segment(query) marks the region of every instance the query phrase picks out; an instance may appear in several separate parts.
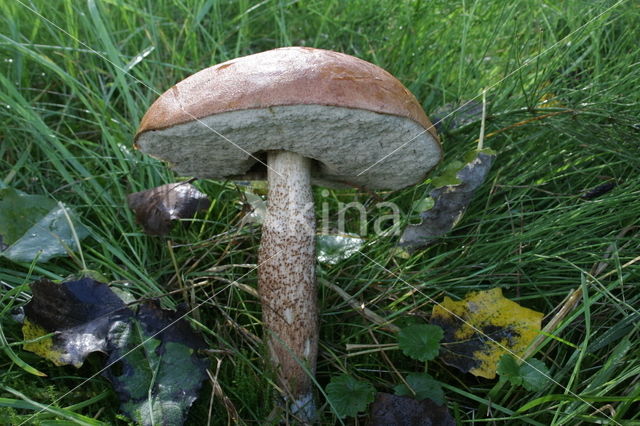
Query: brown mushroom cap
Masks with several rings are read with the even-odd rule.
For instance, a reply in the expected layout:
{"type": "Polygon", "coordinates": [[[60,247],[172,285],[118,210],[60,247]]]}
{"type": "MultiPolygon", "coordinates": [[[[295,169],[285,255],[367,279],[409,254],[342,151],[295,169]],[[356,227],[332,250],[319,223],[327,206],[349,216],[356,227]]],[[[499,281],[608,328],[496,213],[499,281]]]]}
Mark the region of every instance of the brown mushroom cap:
{"type": "Polygon", "coordinates": [[[413,95],[393,76],[379,67],[350,55],[314,48],[291,47],[277,49],[228,61],[203,70],[178,83],[158,98],[146,113],[136,134],[136,146],[145,153],[172,163],[178,173],[207,178],[263,178],[267,175],[256,159],[268,150],[289,150],[316,160],[316,167],[312,173],[316,183],[352,184],[373,189],[385,188],[396,189],[419,182],[442,158],[438,138],[434,128],[413,95]]]}

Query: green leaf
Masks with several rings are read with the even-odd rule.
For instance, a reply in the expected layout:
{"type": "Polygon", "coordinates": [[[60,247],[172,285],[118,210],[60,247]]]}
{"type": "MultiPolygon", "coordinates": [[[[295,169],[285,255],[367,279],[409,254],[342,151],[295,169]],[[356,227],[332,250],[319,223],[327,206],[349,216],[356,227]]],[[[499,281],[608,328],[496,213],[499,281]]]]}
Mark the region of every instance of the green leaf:
{"type": "Polygon", "coordinates": [[[88,231],[75,217],[74,213],[63,204],[42,196],[25,194],[12,188],[0,189],[0,247],[1,255],[13,261],[29,263],[37,259],[38,262],[45,262],[54,257],[67,255],[69,250],[75,246],[75,237],[82,239],[88,235],[88,231]]]}
{"type": "Polygon", "coordinates": [[[427,373],[413,373],[406,376],[406,381],[409,385],[409,387],[403,383],[394,387],[395,394],[399,396],[406,396],[411,397],[419,401],[425,399],[429,399],[441,406],[444,402],[444,393],[439,382],[435,380],[427,373]]]}
{"type": "Polygon", "coordinates": [[[524,388],[530,391],[541,391],[549,381],[549,371],[545,364],[541,361],[536,359],[531,359],[520,365],[520,372],[523,382],[522,384],[524,388]]]}
{"type": "Polygon", "coordinates": [[[448,164],[440,175],[432,179],[431,183],[434,188],[437,188],[452,185],[456,185],[462,182],[460,180],[457,176],[457,173],[466,165],[459,161],[454,161],[448,164]]]}
{"type": "Polygon", "coordinates": [[[412,209],[413,212],[421,213],[434,207],[435,203],[435,200],[431,197],[425,197],[425,198],[418,200],[413,204],[412,209]]]}
{"type": "Polygon", "coordinates": [[[337,415],[341,418],[348,416],[355,417],[360,412],[364,411],[370,403],[374,401],[375,389],[370,383],[363,381],[359,381],[347,375],[340,375],[342,376],[333,377],[325,389],[329,400],[337,415]]]}
{"type": "Polygon", "coordinates": [[[416,325],[402,328],[398,334],[398,343],[400,348],[404,354],[414,359],[421,361],[426,361],[434,359],[438,355],[440,347],[440,342],[443,337],[443,331],[440,327],[432,325],[416,325]]]}
{"type": "Polygon", "coordinates": [[[0,189],[0,235],[2,235],[4,244],[11,245],[17,241],[35,224],[52,209],[56,207],[56,202],[46,197],[38,195],[29,195],[11,188],[0,189]]]}
{"type": "Polygon", "coordinates": [[[522,378],[520,375],[520,367],[514,357],[508,354],[503,354],[500,359],[497,366],[497,373],[502,377],[506,379],[514,385],[522,385],[522,378]]]}
{"type": "Polygon", "coordinates": [[[536,359],[531,359],[519,365],[514,357],[508,354],[504,354],[501,358],[498,365],[497,371],[500,376],[505,378],[512,384],[517,386],[521,385],[526,389],[530,391],[542,391],[549,380],[549,371],[545,364],[541,361],[536,359]]]}

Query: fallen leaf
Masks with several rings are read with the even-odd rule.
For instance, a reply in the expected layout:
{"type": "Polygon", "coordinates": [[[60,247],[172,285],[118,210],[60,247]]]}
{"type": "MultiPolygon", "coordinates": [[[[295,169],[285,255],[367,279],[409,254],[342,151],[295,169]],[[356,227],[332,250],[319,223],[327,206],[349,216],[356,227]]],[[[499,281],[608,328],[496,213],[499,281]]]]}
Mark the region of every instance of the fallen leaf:
{"type": "Polygon", "coordinates": [[[0,255],[16,262],[45,262],[55,257],[67,255],[75,245],[75,236],[80,240],[88,236],[88,231],[77,219],[74,212],[63,204],[43,196],[27,194],[9,187],[0,189],[0,255]]]}
{"type": "Polygon", "coordinates": [[[412,212],[414,212],[421,213],[434,207],[435,202],[434,201],[431,197],[427,197],[420,200],[418,200],[413,204],[412,208],[412,212]]]}
{"type": "Polygon", "coordinates": [[[41,280],[31,284],[33,297],[25,307],[25,318],[22,330],[26,341],[24,348],[52,361],[57,365],[73,365],[79,368],[90,353],[101,352],[107,355],[105,375],[112,383],[120,398],[122,411],[141,425],[162,424],[179,425],[183,423],[188,409],[197,397],[202,382],[206,377],[207,360],[196,353],[206,345],[178,313],[162,309],[156,303],[150,302],[141,303],[136,309],[131,309],[105,284],[89,278],[84,279],[57,284],[47,280],[41,280]]]}
{"type": "Polygon", "coordinates": [[[455,426],[455,422],[446,405],[440,405],[428,399],[420,401],[404,396],[398,396],[386,393],[377,393],[375,400],[371,406],[370,411],[370,419],[367,425],[374,426],[386,426],[390,425],[399,426],[455,426]]]}
{"type": "Polygon", "coordinates": [[[437,109],[430,114],[431,119],[438,132],[445,132],[453,130],[476,121],[480,121],[482,117],[482,104],[473,100],[464,101],[460,104],[449,103],[442,106],[437,109]]]}
{"type": "Polygon", "coordinates": [[[585,200],[591,200],[607,193],[615,188],[617,184],[616,180],[611,180],[585,191],[580,197],[585,200]]]}
{"type": "Polygon", "coordinates": [[[474,375],[491,379],[495,378],[498,362],[503,354],[510,353],[518,357],[523,355],[526,348],[539,333],[543,314],[524,307],[504,297],[500,288],[495,288],[490,290],[469,293],[462,301],[454,301],[447,296],[440,305],[434,306],[430,323],[444,329],[444,337],[440,347],[440,359],[447,364],[474,375]]]}
{"type": "Polygon", "coordinates": [[[121,401],[121,408],[128,416],[141,425],[180,425],[184,423],[188,409],[197,398],[202,382],[206,377],[207,360],[197,355],[195,350],[205,348],[204,342],[193,332],[188,324],[177,313],[161,309],[156,303],[146,302],[140,306],[132,320],[112,328],[109,338],[107,366],[109,366],[104,375],[111,381],[121,401]]]}
{"type": "Polygon", "coordinates": [[[316,237],[316,245],[317,257],[319,262],[334,265],[341,261],[350,257],[359,251],[364,244],[365,239],[353,234],[344,234],[342,235],[320,235],[316,237]]]}
{"type": "Polygon", "coordinates": [[[91,352],[106,352],[108,335],[114,323],[127,321],[134,313],[126,307],[123,301],[110,290],[106,284],[86,278],[80,280],[57,284],[45,279],[31,283],[32,298],[24,308],[25,316],[23,331],[25,339],[34,339],[49,333],[56,333],[52,337],[25,344],[24,349],[35,353],[51,361],[57,365],[72,365],[79,368],[91,352]]]}
{"type": "Polygon", "coordinates": [[[421,223],[416,225],[407,225],[400,239],[399,246],[414,249],[432,244],[452,229],[459,220],[470,203],[476,190],[485,180],[497,155],[489,150],[475,152],[475,156],[458,171],[456,164],[444,171],[447,172],[435,182],[444,185],[431,191],[429,195],[433,200],[433,207],[420,214],[421,223]]]}
{"type": "Polygon", "coordinates": [[[251,223],[258,224],[262,224],[266,215],[267,205],[265,198],[268,193],[268,183],[265,181],[256,180],[258,181],[239,181],[233,182],[241,192],[241,196],[239,201],[244,215],[241,220],[240,226],[251,223]]]}
{"type": "Polygon", "coordinates": [[[171,225],[171,221],[179,219],[192,218],[198,211],[208,209],[210,205],[210,201],[205,194],[201,192],[189,182],[177,182],[163,185],[147,190],[127,195],[128,206],[135,212],[137,223],[141,225],[145,233],[152,235],[165,235],[169,233],[171,225]]]}
{"type": "Polygon", "coordinates": [[[24,235],[30,227],[36,224],[39,219],[44,216],[52,209],[56,207],[56,202],[44,196],[27,194],[8,187],[0,190],[0,231],[4,237],[5,243],[10,245],[24,235]]]}
{"type": "Polygon", "coordinates": [[[463,168],[466,165],[460,161],[452,161],[451,163],[447,164],[439,175],[432,177],[431,182],[434,188],[438,188],[448,186],[460,185],[461,181],[457,175],[463,168]]]}
{"type": "Polygon", "coordinates": [[[251,223],[262,224],[265,216],[266,216],[267,204],[261,195],[256,194],[252,192],[245,192],[244,195],[246,200],[248,211],[245,215],[242,220],[242,224],[251,223]]]}

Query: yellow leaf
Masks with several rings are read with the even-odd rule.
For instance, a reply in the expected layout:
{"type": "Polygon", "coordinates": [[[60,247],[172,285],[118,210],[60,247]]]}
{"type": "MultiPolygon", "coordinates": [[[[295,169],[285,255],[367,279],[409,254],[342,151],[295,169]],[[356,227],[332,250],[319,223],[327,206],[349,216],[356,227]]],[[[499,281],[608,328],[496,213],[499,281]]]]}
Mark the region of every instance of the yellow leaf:
{"type": "Polygon", "coordinates": [[[441,344],[441,358],[446,364],[454,366],[464,372],[491,379],[495,378],[498,361],[503,354],[508,353],[516,357],[522,356],[527,347],[539,333],[543,314],[524,307],[504,297],[500,288],[495,288],[490,290],[468,293],[464,300],[455,302],[447,296],[441,304],[433,308],[431,323],[444,328],[444,338],[441,344]]]}
{"type": "Polygon", "coordinates": [[[50,333],[43,328],[25,318],[22,329],[25,340],[35,340],[24,344],[23,348],[53,362],[55,365],[60,366],[68,364],[62,359],[63,355],[60,351],[55,349],[53,339],[51,336],[42,338],[50,333]]]}

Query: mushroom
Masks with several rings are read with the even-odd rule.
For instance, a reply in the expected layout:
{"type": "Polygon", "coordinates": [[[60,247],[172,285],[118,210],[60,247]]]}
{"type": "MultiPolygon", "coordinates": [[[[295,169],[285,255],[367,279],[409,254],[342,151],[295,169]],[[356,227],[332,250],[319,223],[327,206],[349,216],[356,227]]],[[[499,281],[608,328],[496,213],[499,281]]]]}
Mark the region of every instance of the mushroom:
{"type": "Polygon", "coordinates": [[[268,179],[268,211],[263,223],[258,272],[258,284],[263,312],[263,321],[270,358],[277,372],[280,389],[291,410],[307,422],[315,417],[313,385],[318,347],[318,315],[315,273],[315,222],[311,184],[342,186],[349,185],[369,189],[399,189],[422,181],[441,158],[438,136],[417,100],[396,78],[378,66],[346,54],[306,47],[287,47],[234,59],[200,71],[177,84],[159,97],[145,114],[135,137],[136,147],[143,152],[171,163],[175,171],[183,175],[217,179],[268,179]]]}

